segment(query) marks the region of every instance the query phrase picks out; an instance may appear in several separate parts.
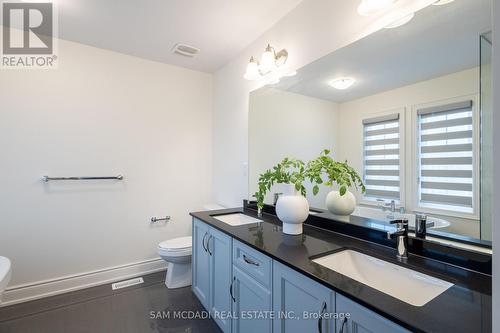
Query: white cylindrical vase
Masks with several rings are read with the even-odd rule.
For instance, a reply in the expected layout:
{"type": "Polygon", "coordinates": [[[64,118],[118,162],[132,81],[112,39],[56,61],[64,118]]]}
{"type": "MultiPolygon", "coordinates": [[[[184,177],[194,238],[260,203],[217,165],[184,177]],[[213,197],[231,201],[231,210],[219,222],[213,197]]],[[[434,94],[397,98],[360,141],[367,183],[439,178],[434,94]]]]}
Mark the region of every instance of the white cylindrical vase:
{"type": "Polygon", "coordinates": [[[279,198],[276,205],[276,213],[278,217],[283,223],[283,233],[293,235],[303,234],[303,223],[307,218],[309,214],[309,205],[307,199],[298,192],[293,184],[288,184],[284,186],[284,192],[279,198]]]}
{"type": "Polygon", "coordinates": [[[326,198],[326,207],[332,214],[344,216],[351,215],[354,211],[356,207],[356,199],[353,193],[347,191],[342,197],[339,191],[330,191],[326,198]]]}

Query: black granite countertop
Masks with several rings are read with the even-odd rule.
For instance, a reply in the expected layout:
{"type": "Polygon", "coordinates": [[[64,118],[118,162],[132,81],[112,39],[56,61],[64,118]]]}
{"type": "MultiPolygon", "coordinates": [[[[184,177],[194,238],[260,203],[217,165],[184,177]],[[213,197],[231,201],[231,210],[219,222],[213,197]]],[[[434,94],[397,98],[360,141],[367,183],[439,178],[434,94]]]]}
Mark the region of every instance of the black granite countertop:
{"type": "MultiPolygon", "coordinates": [[[[281,223],[276,216],[265,214],[260,219],[265,222],[238,226],[231,226],[212,217],[213,216],[240,212],[257,218],[256,212],[250,209],[236,208],[222,210],[191,213],[192,216],[204,222],[326,286],[414,332],[438,332],[449,333],[492,332],[492,315],[491,276],[416,255],[410,254],[406,263],[397,262],[395,249],[373,243],[339,233],[304,224],[304,234],[296,236],[282,234],[281,223]],[[448,281],[455,284],[443,293],[421,307],[411,305],[313,262],[312,258],[345,248],[353,250],[448,281]]],[[[397,280],[387,282],[397,284],[397,280]]]]}

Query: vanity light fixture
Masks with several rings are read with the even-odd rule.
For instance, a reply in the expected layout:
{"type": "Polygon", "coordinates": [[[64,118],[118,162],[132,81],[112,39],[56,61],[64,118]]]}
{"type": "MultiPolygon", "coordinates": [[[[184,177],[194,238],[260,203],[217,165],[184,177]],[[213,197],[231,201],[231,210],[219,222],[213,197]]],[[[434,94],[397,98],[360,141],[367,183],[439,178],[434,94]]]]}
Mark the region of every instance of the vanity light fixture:
{"type": "Polygon", "coordinates": [[[284,72],[283,69],[288,57],[288,53],[286,49],[276,52],[274,48],[269,44],[268,44],[259,62],[252,56],[249,61],[244,76],[245,79],[250,80],[256,80],[267,77],[269,82],[268,84],[273,84],[279,82],[279,78],[283,76],[291,76],[295,74],[295,72],[284,72]]]}
{"type": "Polygon", "coordinates": [[[259,70],[257,61],[255,60],[253,56],[250,59],[245,72],[244,77],[247,80],[256,80],[260,78],[261,76],[259,70]]]}
{"type": "Polygon", "coordinates": [[[386,9],[387,9],[393,5],[397,0],[362,0],[357,9],[357,10],[360,15],[367,16],[373,15],[386,9]]]}
{"type": "Polygon", "coordinates": [[[277,58],[274,50],[269,44],[266,48],[264,53],[262,54],[260,63],[259,68],[260,71],[265,73],[268,72],[273,71],[278,67],[276,63],[277,58]]]}
{"type": "Polygon", "coordinates": [[[438,6],[442,5],[445,5],[455,1],[456,0],[438,0],[432,4],[438,6]]]}
{"type": "Polygon", "coordinates": [[[343,78],[339,78],[332,80],[329,84],[329,85],[336,89],[340,90],[344,90],[347,89],[353,85],[356,81],[354,78],[350,77],[341,77],[343,78]]]}
{"type": "Polygon", "coordinates": [[[412,13],[410,14],[405,16],[401,18],[386,26],[385,27],[386,29],[390,29],[399,27],[409,22],[414,18],[415,14],[416,13],[412,13]]]}

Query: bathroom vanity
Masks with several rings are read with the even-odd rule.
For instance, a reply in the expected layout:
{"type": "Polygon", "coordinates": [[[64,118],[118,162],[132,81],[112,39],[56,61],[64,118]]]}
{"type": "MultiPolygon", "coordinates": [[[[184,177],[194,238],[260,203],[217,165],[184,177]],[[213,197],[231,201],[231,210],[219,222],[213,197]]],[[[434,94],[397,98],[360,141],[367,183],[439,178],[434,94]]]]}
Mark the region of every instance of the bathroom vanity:
{"type": "Polygon", "coordinates": [[[406,24],[395,29],[382,29],[297,69],[296,74],[259,87],[250,93],[248,116],[248,198],[265,206],[261,222],[252,220],[258,216],[256,204],[244,203],[244,209],[193,213],[193,291],[211,313],[226,311],[235,315],[231,318],[214,318],[225,332],[382,332],[491,332],[492,216],[492,149],[491,31],[491,0],[437,2],[420,11],[406,24]],[[291,197],[291,187],[300,188],[308,205],[290,205],[307,215],[302,235],[286,235],[278,218],[280,203],[291,197]],[[348,171],[331,171],[322,165],[319,177],[308,177],[307,166],[325,149],[334,162],[344,162],[358,174],[364,185],[342,182],[348,171]],[[273,318],[244,319],[240,314],[246,310],[272,311],[273,318]],[[340,210],[334,204],[342,188],[349,192],[350,209],[340,210]],[[285,159],[297,161],[294,170],[274,166],[285,159]],[[272,176],[273,170],[283,170],[290,177],[272,176]],[[347,81],[351,84],[340,89],[334,82],[347,81]]]}
{"type": "MultiPolygon", "coordinates": [[[[193,221],[193,291],[224,332],[380,332],[491,332],[491,276],[489,275],[410,253],[408,260],[404,262],[397,261],[395,249],[358,238],[354,229],[348,232],[328,230],[311,225],[312,217],[305,222],[303,235],[294,236],[283,234],[279,220],[273,214],[262,214],[261,222],[249,221],[231,225],[217,218],[240,212],[244,215],[257,219],[257,211],[246,208],[192,213],[193,221]],[[379,272],[394,270],[411,270],[416,283],[425,283],[428,278],[433,287],[443,287],[427,299],[420,298],[429,288],[415,285],[413,289],[404,276],[388,273],[384,292],[375,286],[360,282],[359,276],[353,278],[327,267],[328,255],[354,252],[364,256],[374,265],[366,281],[378,279],[376,265],[388,265],[379,272]]],[[[361,274],[364,268],[359,266],[361,274]]]]}

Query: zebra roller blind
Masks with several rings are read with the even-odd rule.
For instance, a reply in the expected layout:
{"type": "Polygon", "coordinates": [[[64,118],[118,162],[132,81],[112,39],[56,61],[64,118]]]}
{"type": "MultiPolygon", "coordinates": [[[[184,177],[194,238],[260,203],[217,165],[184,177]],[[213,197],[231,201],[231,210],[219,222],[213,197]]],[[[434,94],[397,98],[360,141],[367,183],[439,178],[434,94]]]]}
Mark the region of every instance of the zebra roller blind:
{"type": "Polygon", "coordinates": [[[419,165],[418,194],[419,206],[470,213],[474,213],[474,184],[473,123],[473,101],[465,101],[446,105],[418,110],[418,127],[419,131],[418,156],[419,165]]]}
{"type": "Polygon", "coordinates": [[[380,199],[400,201],[400,136],[399,113],[386,116],[368,119],[363,120],[364,134],[364,180],[366,187],[365,198],[373,200],[380,199]]]}

